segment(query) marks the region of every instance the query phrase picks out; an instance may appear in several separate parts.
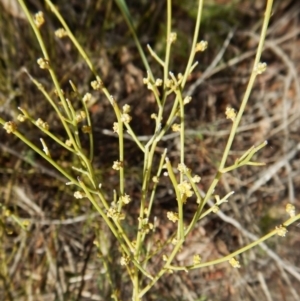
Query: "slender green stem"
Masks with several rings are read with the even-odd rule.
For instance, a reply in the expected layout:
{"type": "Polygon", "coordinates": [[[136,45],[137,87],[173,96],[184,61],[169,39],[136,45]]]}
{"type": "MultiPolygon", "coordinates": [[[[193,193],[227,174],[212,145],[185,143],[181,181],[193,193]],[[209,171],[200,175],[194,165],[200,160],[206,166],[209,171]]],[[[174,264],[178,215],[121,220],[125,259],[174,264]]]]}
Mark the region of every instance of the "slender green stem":
{"type": "Polygon", "coordinates": [[[166,262],[164,266],[155,277],[144,289],[140,291],[139,296],[139,298],[142,298],[151,288],[166,272],[170,270],[168,267],[170,266],[170,264],[180,249],[184,241],[183,240],[179,240],[174,248],[171,253],[166,262]]]}
{"type": "Polygon", "coordinates": [[[196,44],[197,44],[200,28],[201,19],[204,0],[199,0],[198,5],[197,18],[194,32],[192,45],[191,50],[189,57],[189,58],[185,72],[183,78],[181,85],[182,89],[185,86],[187,79],[191,71],[191,67],[193,64],[194,59],[195,55],[196,44]]]}
{"type": "MultiPolygon", "coordinates": [[[[30,141],[23,135],[18,131],[16,130],[12,133],[21,140],[27,145],[35,152],[45,159],[47,161],[54,167],[71,182],[71,183],[77,185],[75,186],[80,186],[77,180],[71,176],[68,172],[66,172],[64,168],[59,165],[52,159],[48,156],[41,150],[30,141]]],[[[3,126],[5,123],[5,121],[1,118],[0,117],[0,122],[3,126]]]]}
{"type": "Polygon", "coordinates": [[[166,85],[169,74],[169,68],[170,54],[172,42],[171,35],[171,25],[172,17],[171,0],[167,0],[167,26],[166,41],[166,45],[165,58],[163,68],[164,66],[164,90],[168,89],[167,88],[166,85]]]}
{"type": "Polygon", "coordinates": [[[257,70],[260,60],[266,36],[268,25],[271,15],[273,0],[268,0],[266,10],[264,15],[264,19],[261,33],[259,42],[253,67],[249,81],[238,113],[233,123],[231,131],[226,145],[220,165],[218,170],[222,170],[224,167],[236,133],[238,127],[244,112],[251,92],[257,75],[257,70]]]}
{"type": "MultiPolygon", "coordinates": [[[[226,256],[215,260],[194,265],[181,267],[169,266],[170,269],[175,270],[185,270],[185,271],[194,269],[201,268],[214,265],[227,261],[232,258],[249,250],[258,245],[266,240],[270,239],[273,236],[278,235],[279,229],[278,231],[278,228],[272,231],[266,235],[255,241],[245,246],[234,252],[233,252],[226,256]]],[[[286,227],[290,225],[296,221],[300,219],[300,214],[297,215],[293,217],[292,217],[285,222],[283,223],[283,227],[286,227]]]]}
{"type": "Polygon", "coordinates": [[[57,92],[64,108],[65,112],[70,120],[71,117],[70,112],[67,105],[65,98],[62,92],[58,81],[55,73],[51,66],[51,61],[47,50],[43,40],[39,29],[36,25],[26,5],[23,0],[18,0],[30,24],[34,32],[41,49],[43,54],[43,58],[50,62],[48,72],[49,70],[50,75],[55,86],[57,92]]]}

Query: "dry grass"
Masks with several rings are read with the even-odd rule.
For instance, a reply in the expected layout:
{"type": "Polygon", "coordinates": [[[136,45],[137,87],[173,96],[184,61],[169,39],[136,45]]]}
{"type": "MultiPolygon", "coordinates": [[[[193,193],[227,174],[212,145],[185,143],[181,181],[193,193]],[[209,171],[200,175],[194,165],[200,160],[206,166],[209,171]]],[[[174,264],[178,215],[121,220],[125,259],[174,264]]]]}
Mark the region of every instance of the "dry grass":
{"type": "MultiPolygon", "coordinates": [[[[0,294],[6,300],[109,300],[111,295],[110,280],[122,293],[122,300],[130,300],[130,284],[116,263],[118,251],[114,241],[88,201],[74,201],[71,190],[66,189],[65,180],[17,140],[0,131],[0,180],[1,213],[0,234],[0,294]],[[7,208],[21,220],[30,220],[29,232],[22,231],[12,218],[5,215],[7,208]],[[96,239],[101,242],[101,255],[92,242],[96,239]],[[104,266],[100,256],[108,258],[110,265],[104,266]],[[107,278],[109,268],[112,279],[107,278]]],[[[268,69],[257,81],[231,153],[232,161],[253,145],[268,139],[269,144],[260,154],[260,160],[268,164],[263,168],[244,168],[224,176],[218,193],[223,194],[235,190],[234,196],[217,217],[204,219],[186,242],[184,250],[177,258],[179,264],[187,264],[196,250],[206,260],[225,255],[267,232],[286,218],[285,205],[291,202],[300,211],[300,172],[300,84],[298,75],[300,71],[300,8],[296,1],[278,1],[268,33],[263,59],[268,63],[268,69]]],[[[215,167],[220,159],[229,130],[229,121],[224,119],[224,111],[228,104],[238,107],[249,75],[258,38],[257,15],[263,12],[258,0],[254,6],[251,1],[244,1],[236,6],[235,26],[220,13],[213,28],[207,20],[204,36],[213,46],[201,60],[195,76],[190,78],[190,91],[196,100],[187,109],[187,164],[196,173],[202,176],[201,189],[205,190],[215,172],[215,167]]],[[[166,276],[146,295],[145,300],[227,300],[271,300],[300,300],[299,284],[300,280],[300,251],[299,227],[292,225],[286,238],[272,239],[265,244],[242,255],[240,259],[243,268],[237,270],[225,265],[166,276]]],[[[63,4],[61,11],[103,75],[106,84],[121,103],[131,103],[134,113],[132,126],[141,135],[148,135],[150,128],[149,114],[155,104],[141,83],[144,72],[125,26],[112,2],[82,5],[80,0],[72,4],[63,4]]],[[[44,100],[22,71],[24,66],[45,85],[51,88],[49,79],[38,69],[35,62],[39,54],[28,24],[24,20],[11,16],[6,10],[0,16],[0,114],[8,119],[15,118],[20,104],[41,118],[52,118],[54,126],[59,127],[54,116],[49,115],[44,100]]],[[[96,138],[94,165],[100,170],[98,175],[112,190],[117,184],[117,177],[110,169],[111,163],[116,157],[118,149],[116,139],[110,135],[113,118],[110,105],[99,97],[91,108],[96,138]]],[[[57,44],[49,35],[48,43],[56,60],[58,74],[67,90],[69,78],[75,81],[81,91],[88,90],[91,75],[69,43],[63,41],[57,44]]],[[[144,44],[149,42],[160,50],[163,7],[158,1],[136,7],[134,13],[138,19],[140,10],[145,12],[138,20],[140,34],[144,44]]],[[[138,196],[140,158],[137,150],[128,138],[125,148],[131,155],[126,165],[130,166],[131,180],[128,184],[128,194],[138,196]]],[[[176,205],[167,182],[161,182],[155,211],[159,220],[165,219],[165,212],[176,205]]],[[[179,6],[174,6],[174,12],[182,37],[194,20],[179,6]]],[[[178,142],[176,136],[170,136],[160,148],[168,147],[174,161],[178,156],[178,142]]],[[[174,225],[165,223],[154,235],[157,240],[168,237],[174,225]]],[[[182,50],[187,46],[183,42],[173,63],[178,70],[183,63],[182,50]]],[[[40,134],[27,127],[28,135],[38,144],[40,134]]],[[[33,13],[44,6],[37,1],[30,1],[33,13]]],[[[69,154],[53,152],[58,161],[64,162],[69,154]]],[[[48,16],[47,25],[51,31],[56,25],[55,20],[48,16]]],[[[129,210],[134,217],[139,207],[132,205],[129,210]]],[[[191,204],[186,210],[186,217],[193,208],[191,204]]]]}

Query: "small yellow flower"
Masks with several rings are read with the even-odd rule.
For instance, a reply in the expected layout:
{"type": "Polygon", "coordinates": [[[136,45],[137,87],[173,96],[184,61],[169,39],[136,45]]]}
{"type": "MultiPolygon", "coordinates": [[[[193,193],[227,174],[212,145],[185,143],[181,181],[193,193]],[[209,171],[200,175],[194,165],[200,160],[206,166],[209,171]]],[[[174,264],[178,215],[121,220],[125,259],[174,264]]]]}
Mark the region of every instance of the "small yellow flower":
{"type": "Polygon", "coordinates": [[[178,189],[181,194],[182,195],[186,195],[186,197],[191,197],[193,194],[192,188],[190,184],[190,183],[186,182],[188,181],[183,181],[182,183],[178,184],[177,189],[178,187],[178,189]]]}
{"type": "Polygon", "coordinates": [[[280,225],[279,227],[276,227],[277,235],[283,237],[285,237],[287,232],[289,231],[284,226],[280,225]]]}
{"type": "Polygon", "coordinates": [[[162,79],[156,79],[155,84],[155,86],[161,86],[163,82],[162,79]]]}
{"type": "Polygon", "coordinates": [[[178,213],[172,212],[168,211],[170,212],[167,212],[167,218],[174,223],[177,221],[178,221],[179,217],[178,219],[178,213]]]}
{"type": "Polygon", "coordinates": [[[184,105],[185,105],[191,102],[192,98],[191,96],[186,96],[183,101],[184,105]]]}
{"type": "Polygon", "coordinates": [[[62,38],[68,36],[68,34],[64,28],[60,28],[55,31],[55,36],[59,37],[57,38],[62,38]]]}
{"type": "Polygon", "coordinates": [[[257,74],[261,74],[266,71],[267,67],[267,64],[265,62],[261,63],[263,62],[259,62],[256,69],[257,74]]]}
{"type": "Polygon", "coordinates": [[[45,122],[40,118],[38,118],[35,123],[36,123],[37,126],[46,130],[49,130],[49,126],[47,122],[45,122]]]}
{"type": "Polygon", "coordinates": [[[82,122],[86,117],[86,113],[83,111],[81,111],[77,113],[75,117],[77,123],[82,122]]]}
{"type": "Polygon", "coordinates": [[[186,171],[190,171],[189,170],[184,163],[179,163],[177,168],[178,170],[179,171],[183,173],[188,172],[186,171]]]}
{"type": "Polygon", "coordinates": [[[17,130],[17,126],[14,122],[10,121],[6,122],[3,126],[3,127],[6,131],[8,134],[12,133],[17,130]]]}
{"type": "Polygon", "coordinates": [[[177,33],[175,32],[171,32],[168,40],[168,43],[174,43],[176,41],[177,37],[177,33]]]}
{"type": "Polygon", "coordinates": [[[107,211],[107,213],[106,213],[108,217],[113,219],[116,220],[123,220],[125,217],[123,213],[119,212],[118,211],[113,205],[112,207],[110,207],[107,211]]]}
{"type": "Polygon", "coordinates": [[[200,42],[196,44],[195,52],[202,52],[206,50],[208,45],[208,42],[203,40],[201,41],[200,42]]]}
{"type": "Polygon", "coordinates": [[[152,179],[153,182],[155,183],[159,183],[159,178],[157,176],[153,176],[152,179]]]}
{"type": "Polygon", "coordinates": [[[50,65],[49,60],[48,60],[44,58],[40,58],[36,60],[38,61],[37,62],[40,68],[43,69],[49,69],[50,67],[50,65]]]}
{"type": "Polygon", "coordinates": [[[153,230],[154,226],[152,223],[144,223],[142,226],[142,233],[147,234],[152,230],[153,230]]]}
{"type": "Polygon", "coordinates": [[[171,79],[167,79],[165,84],[167,88],[171,88],[174,84],[173,80],[171,79]]]}
{"type": "Polygon", "coordinates": [[[294,217],[295,215],[295,206],[291,204],[287,204],[286,207],[286,212],[291,216],[289,217],[294,217]]]}
{"type": "Polygon", "coordinates": [[[116,170],[120,170],[123,166],[123,163],[119,161],[114,161],[112,168],[116,170]]]}
{"type": "Polygon", "coordinates": [[[126,104],[123,106],[123,113],[128,113],[132,110],[131,109],[130,105],[126,104]]]}
{"type": "Polygon", "coordinates": [[[124,123],[131,123],[129,122],[133,119],[132,118],[129,114],[125,113],[121,115],[121,121],[124,123]]]}
{"type": "Polygon", "coordinates": [[[86,93],[83,97],[83,101],[86,103],[90,101],[91,101],[92,97],[92,94],[88,93],[86,93]]]}
{"type": "Polygon", "coordinates": [[[119,126],[117,122],[114,122],[113,125],[113,132],[118,134],[119,132],[119,126]]]}
{"type": "Polygon", "coordinates": [[[231,258],[229,261],[230,264],[235,268],[240,268],[241,267],[239,261],[238,262],[235,258],[231,258]]]}
{"type": "Polygon", "coordinates": [[[43,12],[40,11],[34,15],[34,22],[39,29],[42,25],[43,25],[45,21],[44,17],[43,12]]]}
{"type": "Polygon", "coordinates": [[[199,183],[201,181],[201,177],[197,175],[195,175],[192,179],[193,183],[199,183]]]}
{"type": "Polygon", "coordinates": [[[177,238],[173,238],[171,242],[173,245],[177,245],[178,241],[178,239],[177,238]]]}
{"type": "Polygon", "coordinates": [[[74,194],[74,197],[77,199],[81,199],[85,197],[85,193],[84,193],[80,191],[76,191],[74,194]]]}
{"type": "Polygon", "coordinates": [[[234,121],[236,117],[236,113],[235,109],[231,108],[232,107],[227,107],[225,113],[227,119],[232,119],[230,120],[234,121]]]}
{"type": "Polygon", "coordinates": [[[102,81],[100,80],[95,80],[91,82],[91,87],[95,90],[101,90],[103,87],[104,86],[102,81]]]}
{"type": "Polygon", "coordinates": [[[119,200],[121,200],[119,201],[125,204],[128,204],[131,200],[130,196],[126,194],[123,196],[121,196],[119,200]]]}
{"type": "Polygon", "coordinates": [[[69,139],[68,138],[65,142],[65,144],[69,147],[73,146],[72,145],[72,141],[69,139]]]}
{"type": "Polygon", "coordinates": [[[126,255],[124,256],[122,256],[120,262],[121,265],[123,266],[128,265],[130,261],[130,257],[126,255]]]}
{"type": "Polygon", "coordinates": [[[174,123],[172,126],[172,131],[175,132],[179,132],[180,130],[180,124],[174,123]]]}
{"type": "Polygon", "coordinates": [[[198,255],[194,255],[193,258],[193,263],[194,265],[202,263],[201,262],[201,257],[198,255]]]}
{"type": "Polygon", "coordinates": [[[17,118],[19,120],[17,121],[24,122],[26,120],[26,116],[22,115],[24,114],[19,114],[17,118]]]}

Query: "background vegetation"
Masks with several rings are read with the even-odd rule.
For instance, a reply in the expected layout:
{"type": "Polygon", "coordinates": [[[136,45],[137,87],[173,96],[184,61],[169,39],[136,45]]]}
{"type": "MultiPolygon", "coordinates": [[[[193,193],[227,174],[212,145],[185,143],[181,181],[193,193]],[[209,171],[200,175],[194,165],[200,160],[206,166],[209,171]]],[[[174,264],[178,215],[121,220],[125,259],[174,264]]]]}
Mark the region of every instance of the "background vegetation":
{"type": "MultiPolygon", "coordinates": [[[[66,189],[65,180],[20,141],[0,130],[0,215],[0,294],[8,300],[27,300],[25,296],[31,296],[31,300],[109,300],[111,293],[110,282],[116,283],[125,301],[130,298],[129,282],[116,263],[118,249],[109,231],[86,199],[74,201],[72,188],[66,189]],[[23,231],[12,217],[7,214],[8,208],[20,222],[24,219],[31,221],[29,232],[23,231]],[[111,265],[105,268],[101,259],[102,255],[110,257],[111,265]],[[101,241],[101,255],[94,243],[95,239],[101,241]],[[107,277],[106,269],[110,269],[111,280],[107,277]]],[[[268,70],[258,78],[234,144],[234,151],[230,155],[232,162],[248,148],[265,140],[270,143],[259,153],[260,160],[268,164],[265,168],[245,167],[224,176],[218,194],[224,195],[233,190],[232,201],[222,207],[222,213],[203,220],[185,245],[185,251],[177,257],[178,263],[185,264],[195,250],[206,260],[223,256],[252,241],[253,235],[261,236],[286,219],[285,206],[289,202],[299,208],[300,167],[299,148],[300,86],[298,76],[300,64],[299,14],[300,10],[297,0],[275,1],[273,17],[269,27],[263,60],[268,63],[268,70]]],[[[202,177],[200,188],[205,190],[215,173],[229,132],[230,121],[226,120],[224,114],[227,105],[238,106],[245,90],[259,36],[260,22],[264,9],[264,1],[207,1],[199,38],[209,41],[209,50],[199,56],[199,65],[188,81],[195,100],[187,108],[187,123],[186,164],[202,177]]],[[[254,249],[241,256],[242,268],[233,270],[228,264],[166,276],[145,297],[149,300],[299,300],[300,262],[299,226],[292,225],[286,238],[272,238],[261,248],[254,249]]],[[[90,56],[112,94],[123,104],[127,103],[132,106],[132,126],[140,136],[150,134],[152,129],[150,117],[155,101],[142,84],[145,71],[124,20],[113,1],[74,1],[55,1],[73,32],[90,56]]],[[[50,90],[52,86],[49,79],[36,63],[40,52],[32,31],[21,13],[7,7],[3,2],[0,8],[0,114],[7,119],[15,119],[18,114],[17,107],[21,106],[43,119],[50,120],[59,133],[61,126],[49,109],[43,97],[24,72],[24,67],[50,90]]],[[[52,33],[58,26],[57,20],[47,10],[42,1],[30,0],[28,4],[33,14],[40,10],[45,12],[47,30],[43,31],[62,85],[67,93],[72,93],[68,80],[74,81],[80,91],[87,91],[93,76],[68,39],[55,41],[52,33]]],[[[118,175],[111,170],[112,163],[118,156],[118,141],[112,134],[113,113],[109,103],[101,96],[95,94],[95,102],[91,108],[96,143],[94,164],[99,172],[97,176],[113,189],[118,186],[118,175]]],[[[165,1],[128,1],[143,48],[149,43],[158,54],[163,53],[165,40],[165,1]]],[[[179,1],[174,1],[173,14],[173,26],[178,35],[171,67],[175,74],[182,70],[191,41],[195,15],[195,1],[179,1]]],[[[166,221],[166,212],[177,206],[167,179],[159,183],[159,200],[154,209],[158,222],[155,240],[165,239],[173,229],[173,224],[166,221]]],[[[131,181],[126,192],[138,198],[142,160],[134,144],[128,138],[125,147],[130,156],[127,163],[131,181]]],[[[171,134],[160,148],[167,147],[173,163],[178,157],[178,137],[171,134]]],[[[51,155],[67,168],[72,159],[69,153],[54,150],[51,155]]],[[[36,144],[40,144],[41,133],[25,123],[23,129],[36,144]]],[[[132,203],[128,208],[128,215],[135,217],[139,209],[138,204],[132,203]]],[[[192,203],[185,207],[187,219],[194,209],[192,203]]]]}

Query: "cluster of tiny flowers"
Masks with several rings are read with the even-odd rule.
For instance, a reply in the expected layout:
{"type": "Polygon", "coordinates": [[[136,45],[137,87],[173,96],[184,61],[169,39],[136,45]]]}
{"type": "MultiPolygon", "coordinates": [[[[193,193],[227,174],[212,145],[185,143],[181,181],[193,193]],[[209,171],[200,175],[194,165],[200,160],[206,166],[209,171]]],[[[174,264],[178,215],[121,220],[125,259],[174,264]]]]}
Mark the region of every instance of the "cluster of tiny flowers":
{"type": "Polygon", "coordinates": [[[152,81],[151,83],[151,79],[149,73],[147,74],[147,78],[143,78],[143,83],[148,86],[146,87],[150,90],[153,90],[154,86],[158,87],[162,85],[163,83],[162,79],[159,78],[155,80],[155,81],[154,85],[152,81]]]}
{"type": "Polygon", "coordinates": [[[167,79],[165,84],[167,88],[173,88],[175,85],[174,81],[171,79],[167,79]]]}
{"type": "Polygon", "coordinates": [[[36,60],[38,61],[37,62],[40,68],[43,69],[49,69],[50,67],[50,65],[49,60],[48,60],[44,58],[40,58],[36,60]]]}
{"type": "Polygon", "coordinates": [[[123,213],[119,212],[118,211],[115,207],[110,207],[107,211],[107,215],[108,217],[113,219],[116,220],[123,220],[125,217],[123,213]]]}
{"type": "Polygon", "coordinates": [[[177,37],[177,33],[175,32],[171,32],[168,40],[169,43],[174,43],[176,41],[177,37]]]}
{"type": "Polygon", "coordinates": [[[230,263],[232,267],[236,268],[240,268],[240,265],[239,260],[238,262],[235,258],[231,258],[229,261],[229,263],[230,263]]]}
{"type": "Polygon", "coordinates": [[[177,245],[178,241],[178,239],[177,238],[173,238],[171,242],[173,246],[174,245],[177,245]]]}
{"type": "Polygon", "coordinates": [[[179,132],[180,130],[180,124],[179,124],[176,123],[172,125],[172,131],[175,132],[179,132]]]}
{"type": "Polygon", "coordinates": [[[156,79],[155,83],[155,87],[156,85],[157,87],[162,85],[163,82],[162,79],[156,79]]]}
{"type": "Polygon", "coordinates": [[[17,130],[17,126],[14,122],[10,121],[8,122],[6,122],[3,127],[6,131],[8,134],[12,133],[17,130]]]}
{"type": "Polygon", "coordinates": [[[55,36],[59,37],[57,38],[62,38],[68,36],[68,34],[64,28],[60,28],[55,31],[55,36]]]}
{"type": "Polygon", "coordinates": [[[123,113],[128,113],[132,110],[131,109],[130,105],[126,104],[121,108],[123,109],[123,113]]]}
{"type": "Polygon", "coordinates": [[[255,70],[257,74],[261,74],[266,71],[267,67],[267,65],[264,61],[263,63],[261,62],[259,63],[258,64],[256,70],[255,70]]]}
{"type": "Polygon", "coordinates": [[[286,207],[286,212],[291,216],[289,217],[294,217],[295,215],[295,206],[291,204],[287,204],[286,207]]]}
{"type": "Polygon", "coordinates": [[[95,90],[101,90],[103,87],[103,82],[100,80],[95,80],[91,82],[91,87],[95,90]]]}
{"type": "Polygon", "coordinates": [[[198,255],[194,255],[193,258],[193,263],[194,265],[202,263],[201,262],[201,257],[198,255]]]}
{"type": "Polygon", "coordinates": [[[227,107],[225,113],[227,119],[232,119],[230,120],[234,121],[236,117],[236,113],[235,109],[231,108],[232,107],[227,107]]]}
{"type": "Polygon", "coordinates": [[[86,113],[83,111],[81,111],[77,113],[75,117],[77,123],[81,122],[82,121],[86,118],[86,113]]]}
{"type": "Polygon", "coordinates": [[[187,167],[184,163],[179,163],[177,168],[179,172],[180,171],[182,173],[186,173],[192,171],[188,168],[187,167]]]}
{"type": "Polygon", "coordinates": [[[122,256],[120,260],[120,264],[123,266],[128,265],[130,261],[130,257],[126,255],[127,256],[122,256]]]}
{"type": "Polygon", "coordinates": [[[49,130],[49,126],[47,122],[45,122],[40,118],[38,118],[35,123],[36,123],[37,126],[43,128],[45,130],[49,130]]]}
{"type": "Polygon", "coordinates": [[[185,105],[191,102],[192,98],[191,96],[186,96],[183,101],[184,105],[185,105]]]}
{"type": "Polygon", "coordinates": [[[69,147],[73,146],[72,145],[72,143],[70,139],[69,139],[65,141],[65,144],[69,147]]]}
{"type": "Polygon", "coordinates": [[[120,170],[123,166],[122,162],[118,161],[114,161],[112,168],[116,170],[120,170]]]}
{"type": "Polygon", "coordinates": [[[124,123],[128,123],[126,124],[131,123],[129,122],[133,119],[132,118],[128,113],[124,113],[122,114],[121,115],[121,121],[124,123]]]}
{"type": "Polygon", "coordinates": [[[90,101],[91,101],[92,97],[92,94],[88,93],[86,93],[83,97],[83,101],[86,103],[90,101]]]}
{"type": "Polygon", "coordinates": [[[150,117],[152,118],[150,119],[157,119],[158,118],[157,114],[153,113],[152,113],[150,117]]]}
{"type": "Polygon", "coordinates": [[[114,122],[113,125],[113,132],[117,133],[118,135],[119,131],[119,126],[117,122],[114,122]]]}
{"type": "Polygon", "coordinates": [[[197,175],[195,175],[192,179],[193,183],[199,183],[201,181],[201,177],[197,175]]]}
{"type": "Polygon", "coordinates": [[[36,13],[34,17],[34,22],[38,28],[41,27],[42,23],[43,25],[45,21],[44,17],[43,12],[39,11],[41,12],[36,13]]]}
{"type": "Polygon", "coordinates": [[[24,122],[26,120],[26,116],[22,114],[19,114],[17,118],[19,120],[17,121],[24,122]]]}
{"type": "Polygon", "coordinates": [[[127,104],[126,103],[123,107],[123,113],[121,115],[121,121],[124,123],[131,123],[129,122],[133,119],[132,118],[129,114],[129,113],[131,109],[131,107],[127,104]]]}
{"type": "Polygon", "coordinates": [[[159,178],[157,176],[153,176],[152,179],[153,182],[155,183],[159,183],[159,178]]]}
{"type": "Polygon", "coordinates": [[[281,225],[278,227],[276,227],[276,231],[278,236],[285,237],[287,232],[289,231],[283,226],[281,225]]]}
{"type": "Polygon", "coordinates": [[[120,197],[119,200],[121,202],[125,204],[129,204],[129,203],[131,200],[130,196],[126,194],[125,195],[120,197]]]}
{"type": "Polygon", "coordinates": [[[191,197],[193,194],[192,188],[190,184],[190,183],[186,182],[188,181],[183,181],[183,182],[177,185],[177,188],[181,194],[182,195],[186,195],[186,197],[191,197]]]}
{"type": "Polygon", "coordinates": [[[200,42],[196,44],[195,52],[202,52],[206,50],[208,45],[208,42],[203,40],[201,41],[200,42]]]}
{"type": "Polygon", "coordinates": [[[167,218],[174,223],[177,221],[178,221],[179,217],[178,219],[178,213],[173,212],[169,211],[168,213],[167,211],[167,218]]]}
{"type": "Polygon", "coordinates": [[[85,197],[86,196],[85,193],[84,193],[80,191],[76,191],[74,194],[74,197],[77,199],[81,199],[85,197]]]}
{"type": "Polygon", "coordinates": [[[138,218],[139,221],[142,220],[141,232],[145,234],[148,234],[152,229],[153,231],[154,225],[148,221],[148,218],[144,218],[142,219],[138,218]]]}

